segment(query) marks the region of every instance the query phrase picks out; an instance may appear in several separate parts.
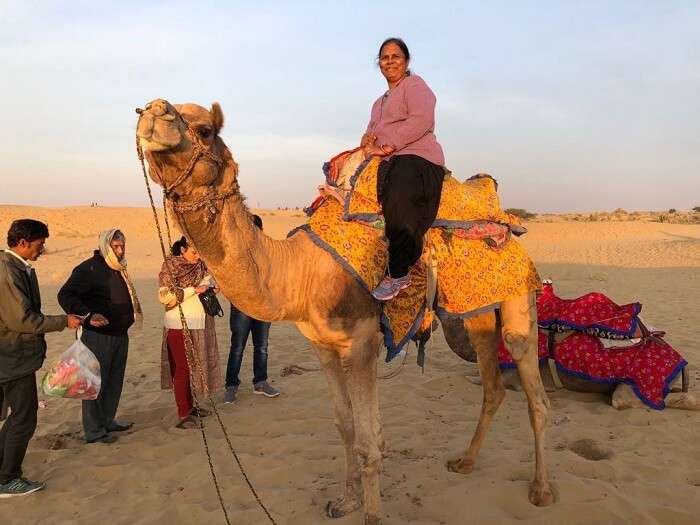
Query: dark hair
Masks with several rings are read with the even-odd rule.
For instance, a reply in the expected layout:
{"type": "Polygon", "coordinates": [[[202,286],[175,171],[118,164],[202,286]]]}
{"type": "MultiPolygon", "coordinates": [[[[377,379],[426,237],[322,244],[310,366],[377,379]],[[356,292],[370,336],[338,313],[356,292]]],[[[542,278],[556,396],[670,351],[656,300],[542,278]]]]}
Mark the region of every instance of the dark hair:
{"type": "Polygon", "coordinates": [[[396,37],[390,37],[385,40],[380,46],[379,51],[377,55],[377,60],[381,59],[381,53],[383,48],[388,44],[392,43],[397,45],[402,51],[405,57],[407,62],[410,61],[410,53],[407,46],[404,41],[400,38],[396,37]]]}
{"type": "Polygon", "coordinates": [[[189,249],[189,244],[183,235],[180,240],[174,242],[171,248],[171,252],[173,256],[180,256],[183,250],[189,249]]]}
{"type": "Polygon", "coordinates": [[[7,234],[7,245],[11,248],[17,246],[22,239],[28,242],[31,242],[40,239],[45,239],[49,237],[49,232],[48,227],[45,223],[31,219],[20,219],[12,222],[7,234]]]}
{"type": "Polygon", "coordinates": [[[252,216],[252,220],[255,225],[256,226],[260,229],[262,230],[263,228],[263,223],[261,217],[255,214],[252,216]]]}

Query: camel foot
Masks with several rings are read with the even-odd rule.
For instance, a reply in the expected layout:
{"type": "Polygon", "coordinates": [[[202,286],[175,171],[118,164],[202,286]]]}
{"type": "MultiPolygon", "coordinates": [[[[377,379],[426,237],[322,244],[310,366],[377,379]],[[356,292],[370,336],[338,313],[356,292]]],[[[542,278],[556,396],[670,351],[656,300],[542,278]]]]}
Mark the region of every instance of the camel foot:
{"type": "Polygon", "coordinates": [[[531,503],[536,506],[542,507],[551,505],[554,501],[554,496],[549,483],[541,483],[534,480],[530,485],[528,497],[531,503]]]}
{"type": "Polygon", "coordinates": [[[681,392],[679,393],[670,393],[666,399],[666,407],[688,410],[700,410],[700,397],[694,394],[681,392]]]}
{"type": "Polygon", "coordinates": [[[356,510],[362,506],[360,499],[346,499],[344,495],[334,500],[327,503],[325,510],[328,517],[333,518],[340,518],[356,510]]]}
{"type": "Polygon", "coordinates": [[[448,460],[446,465],[448,470],[452,472],[463,474],[468,474],[472,472],[474,466],[474,462],[463,457],[462,457],[451,460],[448,460]]]}
{"type": "Polygon", "coordinates": [[[381,525],[381,519],[379,516],[366,514],[368,515],[365,515],[364,525],[381,525]]]}

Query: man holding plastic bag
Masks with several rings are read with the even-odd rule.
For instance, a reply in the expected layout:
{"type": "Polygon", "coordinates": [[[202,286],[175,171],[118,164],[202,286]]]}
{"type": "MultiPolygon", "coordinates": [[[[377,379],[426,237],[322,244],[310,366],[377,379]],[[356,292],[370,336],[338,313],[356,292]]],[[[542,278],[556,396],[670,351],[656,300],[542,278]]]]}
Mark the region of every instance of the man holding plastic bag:
{"type": "Polygon", "coordinates": [[[115,419],[121,395],[127,361],[129,339],[128,330],[135,321],[142,318],[141,308],[132,282],[127,271],[125,235],[119,229],[109,229],[99,235],[99,248],[92,257],[77,266],[59,292],[58,297],[59,304],[68,313],[84,316],[82,343],[89,348],[100,363],[101,389],[96,399],[84,399],[82,403],[82,420],[87,443],[112,443],[118,438],[113,433],[131,429],[132,423],[118,423],[115,419]]]}
{"type": "Polygon", "coordinates": [[[29,261],[36,261],[43,252],[45,241],[49,236],[48,228],[44,223],[30,219],[22,219],[12,222],[7,235],[8,250],[0,251],[0,405],[8,408],[10,413],[0,430],[0,498],[26,495],[44,488],[45,483],[32,481],[23,477],[22,465],[28,444],[36,429],[38,404],[35,373],[42,366],[46,353],[45,333],[59,331],[67,327],[74,329],[80,326],[81,318],[74,315],[58,315],[50,316],[41,314],[41,298],[36,274],[29,261]]]}

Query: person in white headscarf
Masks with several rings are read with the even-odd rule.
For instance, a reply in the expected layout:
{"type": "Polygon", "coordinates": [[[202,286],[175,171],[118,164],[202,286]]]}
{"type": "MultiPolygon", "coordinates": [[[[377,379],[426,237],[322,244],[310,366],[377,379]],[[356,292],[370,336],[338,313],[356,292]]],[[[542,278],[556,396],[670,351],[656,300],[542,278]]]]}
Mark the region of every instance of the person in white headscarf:
{"type": "Polygon", "coordinates": [[[132,423],[118,423],[115,418],[121,395],[128,353],[128,330],[134,323],[142,321],[142,311],[135,289],[127,271],[125,234],[115,228],[100,233],[99,248],[92,257],[77,266],[59,292],[57,300],[66,313],[84,317],[82,341],[97,357],[101,368],[101,390],[96,400],[82,402],[82,416],[85,438],[88,443],[112,443],[117,439],[113,432],[126,431],[132,427],[132,423]]]}

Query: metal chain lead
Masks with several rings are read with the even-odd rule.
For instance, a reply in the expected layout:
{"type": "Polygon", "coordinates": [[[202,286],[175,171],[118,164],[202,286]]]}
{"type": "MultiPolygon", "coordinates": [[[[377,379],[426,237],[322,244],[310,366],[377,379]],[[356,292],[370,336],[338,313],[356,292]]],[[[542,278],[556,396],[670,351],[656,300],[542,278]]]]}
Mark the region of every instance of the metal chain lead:
{"type": "MultiPolygon", "coordinates": [[[[245,481],[258,504],[273,525],[278,525],[260,498],[248,476],[232,444],[226,428],[211,396],[208,399],[226,440],[229,449],[236,462],[245,481]]],[[[185,354],[190,372],[191,382],[194,369],[198,371],[201,383],[205,384],[203,373],[198,357],[194,349],[193,341],[180,302],[178,305],[186,350],[185,354]]],[[[148,195],[152,210],[164,261],[167,257],[163,237],[146,170],[143,153],[137,135],[136,140],[137,155],[140,161],[148,195]]],[[[212,478],[223,514],[227,525],[231,524],[221,493],[220,487],[215,472],[202,419],[199,417],[199,427],[212,478]]],[[[166,196],[164,191],[164,221],[169,242],[172,246],[166,201],[166,196]]],[[[193,399],[195,407],[199,411],[199,400],[195,392],[193,392],[193,399]]],[[[171,267],[166,264],[172,282],[175,282],[171,267]]]]}

